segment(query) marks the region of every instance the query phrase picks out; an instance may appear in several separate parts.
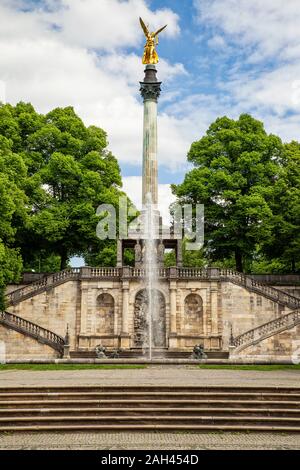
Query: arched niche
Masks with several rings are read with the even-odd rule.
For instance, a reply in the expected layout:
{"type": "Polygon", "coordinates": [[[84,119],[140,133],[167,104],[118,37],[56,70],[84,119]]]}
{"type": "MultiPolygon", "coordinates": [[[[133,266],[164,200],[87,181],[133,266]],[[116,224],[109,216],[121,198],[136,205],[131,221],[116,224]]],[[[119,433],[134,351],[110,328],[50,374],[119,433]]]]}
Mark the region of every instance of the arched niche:
{"type": "Polygon", "coordinates": [[[185,299],[184,306],[184,329],[186,333],[199,334],[203,333],[203,301],[200,295],[192,293],[187,295],[185,299]]]}
{"type": "MultiPolygon", "coordinates": [[[[149,333],[148,335],[149,311],[149,297],[147,289],[143,289],[136,294],[134,306],[134,346],[139,348],[148,347],[149,343],[148,341],[149,333]]],[[[166,305],[164,296],[158,289],[153,289],[152,294],[152,303],[153,307],[152,322],[152,347],[157,348],[162,348],[166,347],[166,305]]]]}
{"type": "Polygon", "coordinates": [[[115,304],[114,299],[109,293],[103,293],[98,296],[97,301],[97,307],[96,320],[95,325],[97,334],[114,334],[114,310],[115,304]]]}

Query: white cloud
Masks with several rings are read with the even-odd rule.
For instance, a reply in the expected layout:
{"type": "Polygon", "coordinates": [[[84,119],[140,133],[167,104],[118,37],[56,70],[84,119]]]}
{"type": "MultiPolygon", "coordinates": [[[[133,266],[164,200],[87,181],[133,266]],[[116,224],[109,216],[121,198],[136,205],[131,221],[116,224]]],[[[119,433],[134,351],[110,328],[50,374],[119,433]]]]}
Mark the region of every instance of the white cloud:
{"type": "Polygon", "coordinates": [[[298,138],[299,133],[300,109],[300,30],[298,26],[300,22],[300,4],[298,0],[193,0],[198,14],[198,21],[210,28],[211,36],[207,43],[211,48],[215,48],[215,37],[221,37],[230,47],[230,52],[232,61],[231,70],[226,80],[218,83],[219,92],[226,94],[231,102],[231,108],[223,102],[225,112],[234,117],[243,112],[252,113],[255,117],[264,121],[267,131],[279,134],[284,141],[298,138]],[[245,60],[248,64],[247,72],[244,71],[245,60]]]}
{"type": "MultiPolygon", "coordinates": [[[[47,112],[54,107],[72,105],[86,123],[98,125],[107,131],[111,149],[120,162],[133,164],[141,163],[142,149],[142,100],[138,95],[139,81],[143,79],[143,67],[141,63],[143,33],[138,22],[139,13],[156,28],[167,22],[168,26],[165,34],[172,37],[179,32],[178,17],[169,9],[151,11],[144,0],[46,0],[48,9],[38,8],[32,11],[22,11],[15,6],[26,6],[26,1],[12,1],[0,0],[0,13],[2,26],[0,32],[0,79],[6,86],[6,99],[13,104],[21,100],[30,102],[41,112],[47,112]],[[130,45],[140,47],[140,57],[134,53],[126,55],[125,51],[130,45]],[[53,29],[53,23],[60,29],[53,29]]],[[[159,145],[159,162],[173,168],[184,163],[187,147],[187,139],[182,137],[181,122],[164,114],[161,118],[163,123],[160,136],[164,133],[168,136],[161,139],[159,145]]],[[[188,74],[181,63],[170,64],[162,58],[158,67],[159,78],[167,82],[179,75],[188,74]]]]}
{"type": "Polygon", "coordinates": [[[226,44],[226,42],[223,37],[219,35],[215,35],[210,39],[208,41],[208,45],[213,48],[216,49],[222,48],[221,49],[225,48],[226,44]]]}
{"type": "Polygon", "coordinates": [[[198,12],[198,18],[202,22],[222,30],[227,35],[241,47],[251,47],[253,54],[251,57],[253,61],[259,61],[280,54],[284,56],[283,49],[286,53],[291,49],[300,46],[300,31],[299,27],[300,19],[300,15],[299,0],[205,0],[193,0],[198,12]]]}
{"type": "Polygon", "coordinates": [[[168,27],[164,33],[165,36],[174,37],[179,33],[178,16],[172,11],[166,8],[158,10],[154,12],[150,10],[144,0],[129,0],[125,1],[113,0],[49,0],[48,2],[54,11],[50,14],[45,15],[49,21],[59,28],[63,41],[89,48],[94,48],[106,50],[135,46],[141,44],[143,33],[139,24],[138,17],[142,16],[145,22],[150,24],[153,29],[155,30],[167,23],[168,27]]]}
{"type": "MultiPolygon", "coordinates": [[[[168,226],[170,223],[171,217],[170,219],[169,208],[170,204],[175,201],[175,196],[172,194],[170,184],[158,184],[158,208],[162,217],[164,224],[168,226]]],[[[125,192],[138,209],[141,209],[142,205],[142,178],[135,176],[131,176],[129,177],[123,177],[123,188],[125,192]]]]}

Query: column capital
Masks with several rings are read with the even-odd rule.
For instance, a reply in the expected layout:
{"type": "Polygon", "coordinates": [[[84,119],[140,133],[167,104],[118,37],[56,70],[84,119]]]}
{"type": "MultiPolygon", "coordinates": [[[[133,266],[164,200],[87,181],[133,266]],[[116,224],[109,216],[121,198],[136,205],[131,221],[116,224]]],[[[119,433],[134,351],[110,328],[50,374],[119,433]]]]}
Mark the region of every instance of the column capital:
{"type": "Polygon", "coordinates": [[[148,100],[152,100],[157,101],[160,95],[161,89],[161,82],[158,82],[156,76],[157,71],[155,65],[147,65],[145,69],[145,74],[144,81],[140,82],[141,88],[140,86],[140,91],[144,101],[148,100]]]}
{"type": "Polygon", "coordinates": [[[157,102],[161,92],[161,82],[154,83],[150,83],[140,82],[141,87],[140,88],[141,96],[143,97],[144,101],[151,100],[155,101],[157,102]]]}

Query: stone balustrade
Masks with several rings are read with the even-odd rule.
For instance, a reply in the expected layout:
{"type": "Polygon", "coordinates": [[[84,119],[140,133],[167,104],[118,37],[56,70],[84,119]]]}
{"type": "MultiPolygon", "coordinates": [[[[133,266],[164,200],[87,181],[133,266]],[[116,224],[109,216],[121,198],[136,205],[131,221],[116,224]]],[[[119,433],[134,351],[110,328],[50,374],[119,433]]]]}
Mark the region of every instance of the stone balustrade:
{"type": "MultiPolygon", "coordinates": [[[[271,300],[294,309],[300,308],[300,299],[273,287],[263,284],[250,276],[227,269],[221,269],[213,267],[205,268],[169,267],[171,268],[157,268],[157,275],[159,279],[175,279],[227,281],[232,282],[267,297],[271,300]]],[[[84,267],[80,268],[71,268],[57,273],[51,274],[6,295],[7,305],[13,305],[24,299],[55,286],[68,281],[77,280],[102,279],[133,279],[145,277],[146,273],[144,269],[129,267],[118,268],[116,267],[84,267]]]]}
{"type": "Polygon", "coordinates": [[[36,339],[40,342],[44,343],[48,345],[62,354],[65,341],[62,337],[53,332],[23,318],[11,313],[3,311],[5,312],[0,312],[0,323],[1,323],[22,333],[30,336],[36,339]]]}
{"type": "Polygon", "coordinates": [[[280,332],[282,329],[291,328],[300,322],[300,310],[296,310],[257,327],[244,333],[233,339],[232,345],[236,347],[239,351],[251,345],[261,341],[270,335],[276,334],[276,332],[280,332]]]}

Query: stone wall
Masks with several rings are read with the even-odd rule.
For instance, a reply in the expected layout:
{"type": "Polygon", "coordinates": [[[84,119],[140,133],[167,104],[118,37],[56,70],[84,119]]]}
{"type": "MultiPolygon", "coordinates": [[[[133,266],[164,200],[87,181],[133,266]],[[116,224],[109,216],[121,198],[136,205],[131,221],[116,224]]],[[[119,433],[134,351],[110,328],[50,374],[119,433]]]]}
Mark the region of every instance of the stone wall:
{"type": "Polygon", "coordinates": [[[286,310],[278,304],[261,295],[256,294],[230,282],[222,282],[221,294],[223,331],[223,346],[227,351],[229,344],[229,339],[232,327],[233,336],[235,337],[251,329],[268,322],[276,318],[282,314],[286,313],[286,310]]]}
{"type": "Polygon", "coordinates": [[[240,357],[259,357],[265,359],[275,359],[279,357],[285,357],[292,360],[295,363],[300,363],[300,325],[297,325],[292,328],[279,333],[265,339],[257,344],[248,347],[242,350],[237,356],[240,357]]]}
{"type": "MultiPolygon", "coordinates": [[[[128,348],[134,347],[136,304],[136,297],[145,287],[142,279],[88,279],[68,281],[10,307],[9,311],[64,337],[68,324],[71,350],[94,350],[96,345],[101,344],[109,348],[123,347],[128,348]],[[122,337],[128,338],[123,342],[122,337]]],[[[279,304],[228,281],[192,279],[161,279],[157,287],[164,299],[164,308],[166,347],[181,350],[191,350],[195,344],[203,344],[206,350],[219,350],[228,351],[231,329],[234,337],[276,318],[287,312],[279,304]]],[[[56,353],[51,350],[49,357],[56,353]]]]}
{"type": "Polygon", "coordinates": [[[75,334],[76,319],[80,312],[78,304],[78,281],[71,281],[57,286],[23,301],[14,306],[10,307],[8,311],[52,331],[60,336],[64,337],[67,329],[67,324],[69,327],[71,349],[76,347],[75,334]]]}
{"type": "MultiPolygon", "coordinates": [[[[32,359],[47,360],[58,358],[59,354],[53,349],[47,345],[40,343],[36,340],[28,336],[22,334],[14,330],[8,328],[0,324],[0,341],[5,343],[5,360],[28,360],[32,359]]],[[[2,353],[2,346],[1,351],[2,353]]]]}

